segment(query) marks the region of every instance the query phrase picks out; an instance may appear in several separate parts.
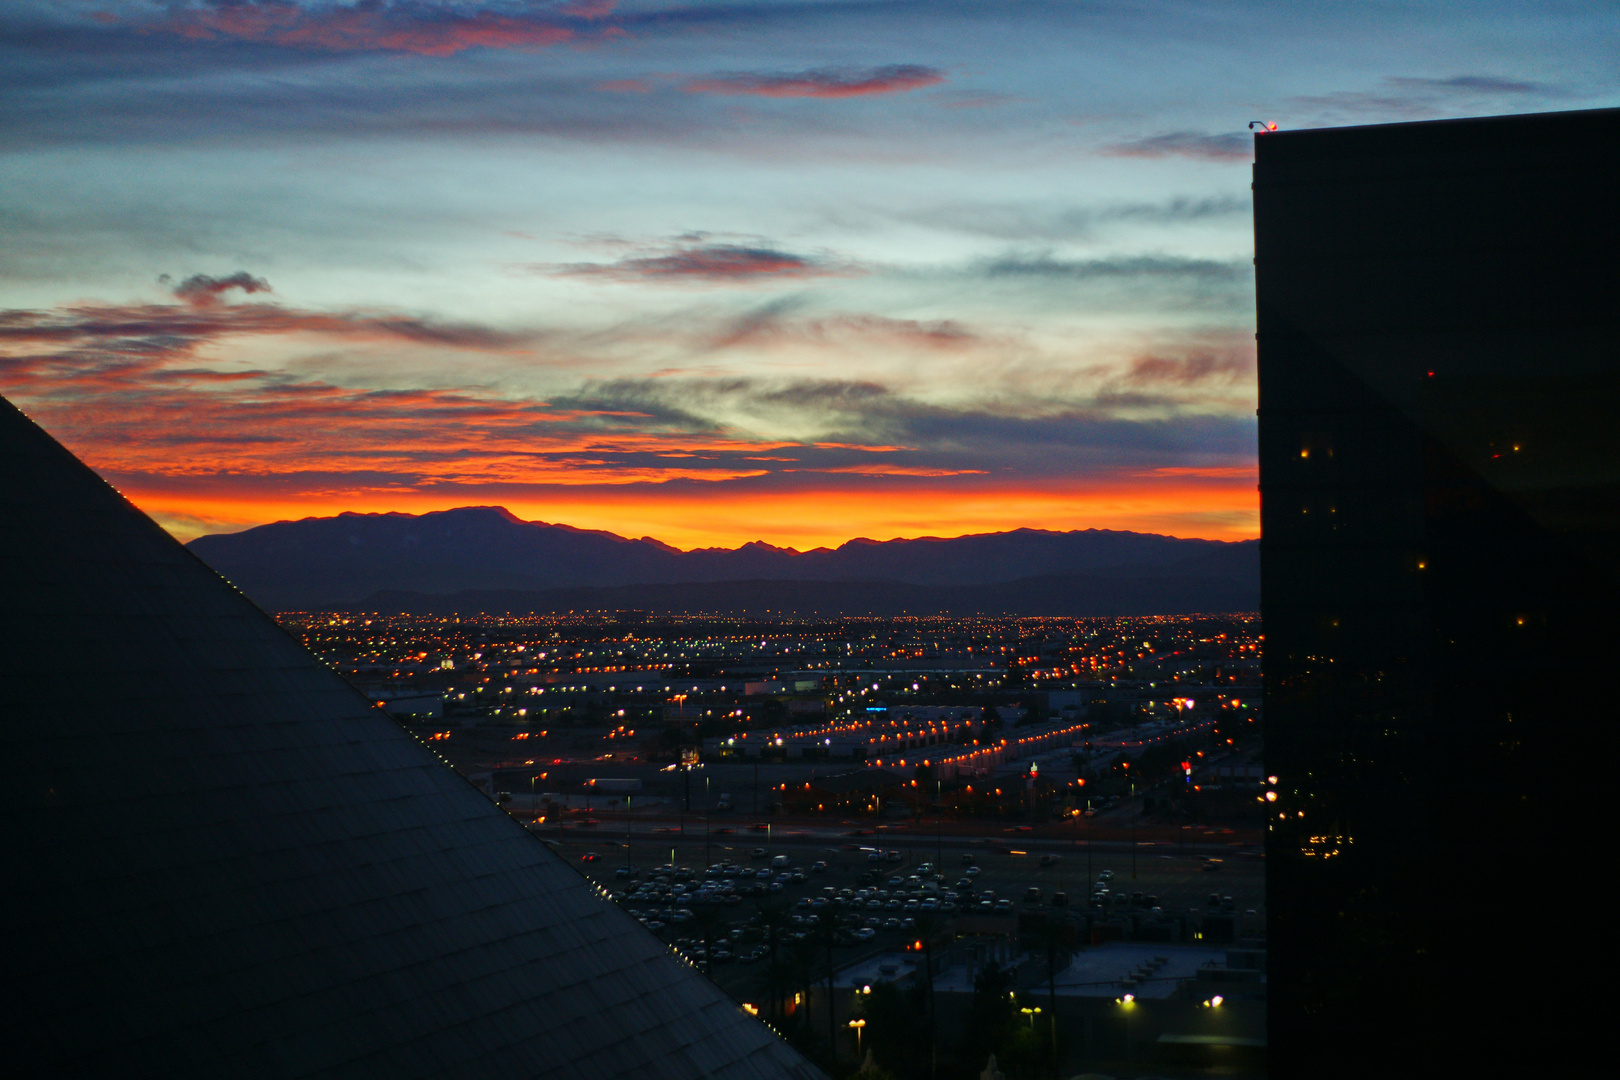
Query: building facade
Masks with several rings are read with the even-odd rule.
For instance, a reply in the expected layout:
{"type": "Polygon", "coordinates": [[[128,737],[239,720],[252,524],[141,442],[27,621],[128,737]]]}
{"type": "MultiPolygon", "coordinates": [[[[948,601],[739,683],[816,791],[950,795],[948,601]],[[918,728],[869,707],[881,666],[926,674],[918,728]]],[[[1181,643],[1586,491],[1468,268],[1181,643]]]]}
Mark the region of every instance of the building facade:
{"type": "Polygon", "coordinates": [[[1487,1075],[1574,1059],[1600,1037],[1599,1000],[1576,987],[1561,959],[1574,955],[1601,971],[1612,954],[1594,923],[1606,895],[1603,851],[1620,549],[1620,443],[1612,433],[1620,400],[1620,299],[1613,259],[1620,244],[1620,110],[1263,134],[1254,168],[1267,770],[1271,1044],[1274,1076],[1408,1074],[1475,1064],[1487,1075]]]}

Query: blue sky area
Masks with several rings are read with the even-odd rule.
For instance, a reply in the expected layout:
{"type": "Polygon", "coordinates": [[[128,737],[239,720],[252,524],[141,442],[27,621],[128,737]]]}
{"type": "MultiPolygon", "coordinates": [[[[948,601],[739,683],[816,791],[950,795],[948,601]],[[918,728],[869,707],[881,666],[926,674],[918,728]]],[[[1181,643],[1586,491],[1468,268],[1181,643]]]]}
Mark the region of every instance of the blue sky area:
{"type": "Polygon", "coordinates": [[[1225,538],[1256,535],[1249,120],[1297,128],[1620,105],[1620,22],[1610,4],[1508,3],[1352,4],[975,2],[174,3],[14,0],[0,14],[0,389],[181,537],[308,515],[503,503],[521,516],[653,537],[684,547],[760,540],[802,548],[847,538],[1096,526],[1225,538]]]}

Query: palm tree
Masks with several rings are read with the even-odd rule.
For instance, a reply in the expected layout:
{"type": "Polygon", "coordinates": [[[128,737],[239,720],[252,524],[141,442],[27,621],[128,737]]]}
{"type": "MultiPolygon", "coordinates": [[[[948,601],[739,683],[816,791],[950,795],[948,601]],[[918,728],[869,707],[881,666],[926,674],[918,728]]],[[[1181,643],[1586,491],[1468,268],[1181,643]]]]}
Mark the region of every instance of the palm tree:
{"type": "Polygon", "coordinates": [[[755,903],[769,946],[769,972],[772,1015],[780,1020],[782,1013],[782,999],[784,994],[779,950],[781,934],[788,921],[787,905],[780,900],[762,899],[755,903]]]}
{"type": "Polygon", "coordinates": [[[937,1028],[934,988],[934,968],[932,951],[935,940],[941,933],[945,919],[936,911],[924,910],[917,913],[914,920],[915,928],[924,953],[924,965],[927,994],[927,1011],[929,1043],[931,1048],[935,1047],[937,1028]]]}
{"type": "Polygon", "coordinates": [[[1000,1053],[1003,1057],[1017,1031],[1017,1014],[1009,996],[1013,980],[1010,971],[991,961],[982,967],[974,981],[974,988],[967,1012],[961,1023],[961,1053],[964,1057],[975,1060],[984,1055],[1000,1053]]]}
{"type": "Polygon", "coordinates": [[[830,1053],[835,1064],[837,1059],[834,984],[835,967],[833,953],[838,927],[836,914],[832,911],[824,909],[816,914],[816,932],[815,939],[825,948],[826,958],[827,1009],[828,1015],[830,1053]]]}
{"type": "Polygon", "coordinates": [[[1058,956],[1072,953],[1077,937],[1076,926],[1071,918],[1046,915],[1041,918],[1037,932],[1039,941],[1045,951],[1048,971],[1049,1002],[1048,1007],[1048,1022],[1051,1028],[1051,1049],[1054,1069],[1056,1065],[1056,1031],[1055,976],[1058,956]]]}
{"type": "Polygon", "coordinates": [[[820,942],[814,937],[807,936],[800,939],[795,940],[789,951],[791,965],[807,1007],[808,1005],[812,975],[816,960],[821,950],[820,942]]]}

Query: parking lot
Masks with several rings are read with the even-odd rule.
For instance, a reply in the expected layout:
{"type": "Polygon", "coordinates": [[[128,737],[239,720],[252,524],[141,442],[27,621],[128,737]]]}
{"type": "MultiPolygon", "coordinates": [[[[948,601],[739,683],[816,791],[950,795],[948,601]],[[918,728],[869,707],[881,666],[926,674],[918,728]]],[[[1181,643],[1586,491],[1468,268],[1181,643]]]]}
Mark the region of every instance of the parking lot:
{"type": "Polygon", "coordinates": [[[838,926],[834,958],[841,965],[902,946],[916,934],[916,920],[926,914],[950,927],[958,916],[1012,916],[1028,910],[1064,910],[1101,920],[1133,914],[1198,919],[1211,912],[1231,915],[1239,926],[1258,926],[1263,918],[1264,860],[1236,855],[1180,854],[1163,845],[1121,850],[1072,845],[1060,851],[1013,848],[978,838],[943,837],[928,846],[884,847],[882,837],[784,837],[768,844],[751,837],[726,837],[737,842],[708,844],[709,867],[704,866],[705,844],[675,837],[661,842],[662,863],[625,867],[625,847],[604,837],[569,837],[559,849],[663,940],[690,958],[740,1001],[760,1001],[767,992],[767,920],[761,908],[780,908],[783,918],[778,947],[788,961],[796,942],[815,939],[823,913],[838,926]],[[704,952],[704,928],[712,949],[704,952]]]}

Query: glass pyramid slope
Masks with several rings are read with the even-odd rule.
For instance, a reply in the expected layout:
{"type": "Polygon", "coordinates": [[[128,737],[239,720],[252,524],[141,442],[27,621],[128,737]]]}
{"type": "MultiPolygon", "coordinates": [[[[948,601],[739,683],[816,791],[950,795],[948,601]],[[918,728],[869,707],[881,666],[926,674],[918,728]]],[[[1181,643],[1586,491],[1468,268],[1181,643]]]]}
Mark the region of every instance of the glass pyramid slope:
{"type": "Polygon", "coordinates": [[[0,842],[5,872],[4,1058],[35,1075],[282,1077],[365,1077],[818,1078],[821,1073],[597,892],[585,879],[339,678],[10,404],[0,400],[0,842]]]}

